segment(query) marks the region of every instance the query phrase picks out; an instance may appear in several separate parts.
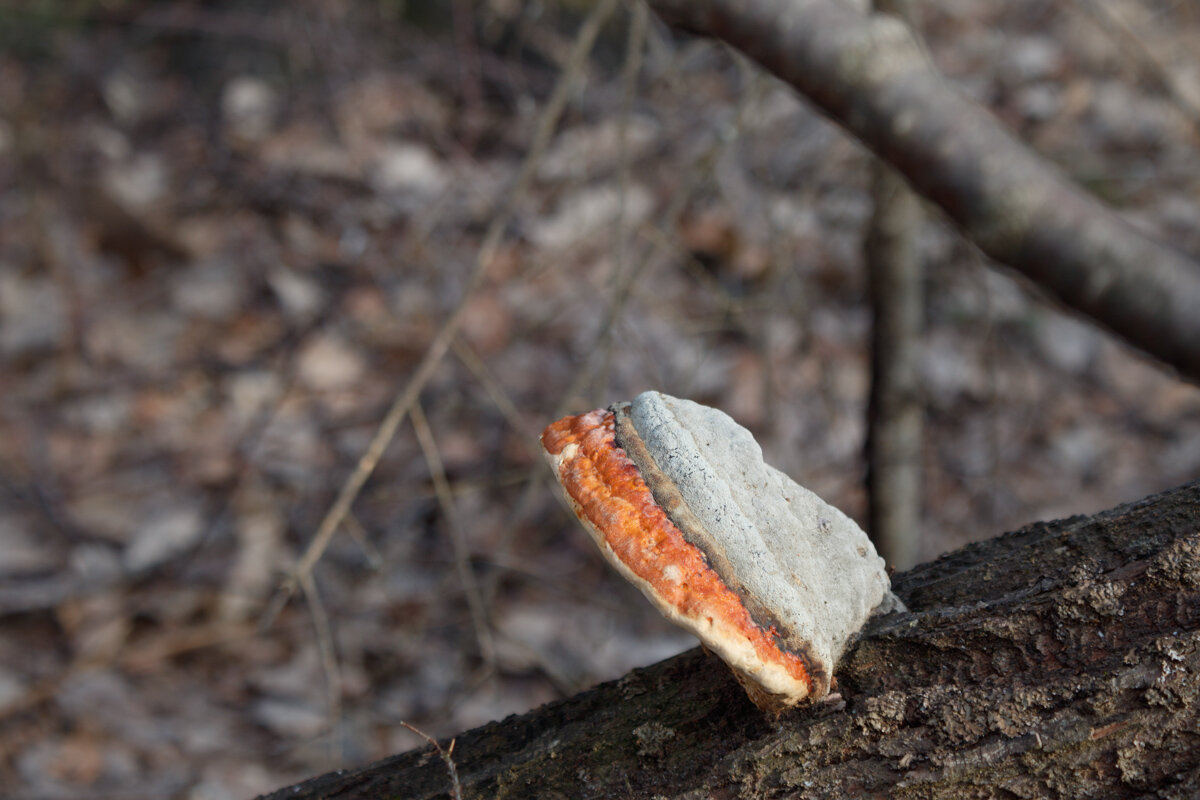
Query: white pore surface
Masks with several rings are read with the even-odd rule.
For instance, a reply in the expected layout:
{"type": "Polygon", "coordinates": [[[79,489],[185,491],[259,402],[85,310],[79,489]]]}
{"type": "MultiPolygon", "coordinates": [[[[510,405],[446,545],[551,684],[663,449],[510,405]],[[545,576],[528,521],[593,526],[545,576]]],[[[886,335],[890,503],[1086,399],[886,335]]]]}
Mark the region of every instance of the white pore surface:
{"type": "Polygon", "coordinates": [[[711,538],[711,546],[722,548],[734,575],[721,575],[736,592],[739,586],[773,612],[788,631],[809,644],[809,651],[831,674],[847,642],[882,601],[892,599],[884,562],[864,532],[849,517],[763,461],[761,449],[750,433],[722,411],[652,391],[641,394],[632,402],[632,423],[661,469],[674,483],[711,538]]]}

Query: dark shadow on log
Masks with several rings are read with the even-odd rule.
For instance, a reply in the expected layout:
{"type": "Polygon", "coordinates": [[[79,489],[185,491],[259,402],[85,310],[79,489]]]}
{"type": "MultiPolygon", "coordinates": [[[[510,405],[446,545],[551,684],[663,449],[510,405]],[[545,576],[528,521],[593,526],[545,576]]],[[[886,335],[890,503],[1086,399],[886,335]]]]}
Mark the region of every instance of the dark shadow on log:
{"type": "MultiPolygon", "coordinates": [[[[843,696],[771,719],[753,707],[720,661],[696,649],[557,703],[458,736],[453,753],[466,798],[1001,797],[1196,797],[1200,785],[1200,481],[1099,515],[1038,524],[965,548],[896,577],[895,587],[911,611],[875,619],[847,655],[838,673],[843,696]]],[[[430,747],[357,769],[328,774],[272,794],[269,798],[449,798],[447,767],[430,747]]]]}

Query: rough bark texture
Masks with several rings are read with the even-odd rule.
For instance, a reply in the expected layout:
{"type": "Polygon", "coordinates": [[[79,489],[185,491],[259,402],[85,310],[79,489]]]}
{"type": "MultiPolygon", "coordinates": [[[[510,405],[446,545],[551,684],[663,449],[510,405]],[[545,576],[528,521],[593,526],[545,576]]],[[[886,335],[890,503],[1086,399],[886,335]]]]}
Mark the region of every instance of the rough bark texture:
{"type": "Polygon", "coordinates": [[[649,0],[649,5],[669,23],[681,29],[721,39],[751,57],[791,85],[900,172],[917,191],[941,207],[984,252],[1028,277],[1045,291],[1193,380],[1200,380],[1200,264],[1173,247],[1150,238],[1065,178],[1055,167],[1022,145],[987,111],[957,91],[936,71],[907,27],[895,17],[858,12],[846,0],[649,0]]]}
{"type": "MultiPolygon", "coordinates": [[[[470,798],[1056,797],[1196,797],[1200,787],[1200,481],[1105,513],[1036,525],[960,550],[896,577],[895,588],[911,611],[876,619],[848,653],[838,673],[843,696],[772,718],[755,709],[720,661],[696,649],[555,704],[459,735],[453,751],[465,797],[470,798]]],[[[451,796],[447,768],[431,747],[399,755],[359,770],[331,773],[273,794],[271,798],[435,798],[451,796]]]]}

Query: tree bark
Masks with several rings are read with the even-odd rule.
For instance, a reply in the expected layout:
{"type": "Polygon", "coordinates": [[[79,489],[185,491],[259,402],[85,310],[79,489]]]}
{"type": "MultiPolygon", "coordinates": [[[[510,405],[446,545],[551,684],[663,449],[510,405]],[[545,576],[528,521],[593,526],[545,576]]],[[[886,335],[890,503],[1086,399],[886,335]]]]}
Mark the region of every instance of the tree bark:
{"type": "Polygon", "coordinates": [[[668,23],[680,29],[720,39],[749,56],[788,83],[907,178],[914,189],[942,208],[987,255],[1025,275],[1044,291],[1196,382],[1200,377],[1200,262],[1146,235],[1064,177],[1059,170],[1021,144],[986,109],[959,93],[938,73],[904,23],[892,16],[859,12],[846,0],[648,0],[648,4],[668,23]]]}
{"type": "Polygon", "coordinates": [[[873,195],[875,206],[864,245],[872,309],[871,380],[866,447],[868,503],[868,533],[887,563],[903,570],[916,564],[920,539],[921,487],[924,401],[921,385],[920,359],[924,318],[923,267],[915,245],[922,217],[918,198],[885,162],[874,161],[873,195]]]}
{"type": "MultiPolygon", "coordinates": [[[[465,798],[1004,797],[1196,797],[1200,784],[1200,481],[1094,516],[1043,523],[959,550],[896,577],[894,587],[910,610],[873,619],[837,671],[841,694],[772,719],[755,708],[720,661],[696,649],[565,700],[458,735],[452,752],[465,798]]],[[[439,798],[451,796],[448,768],[429,746],[356,770],[331,773],[269,795],[274,798],[439,798]]]]}

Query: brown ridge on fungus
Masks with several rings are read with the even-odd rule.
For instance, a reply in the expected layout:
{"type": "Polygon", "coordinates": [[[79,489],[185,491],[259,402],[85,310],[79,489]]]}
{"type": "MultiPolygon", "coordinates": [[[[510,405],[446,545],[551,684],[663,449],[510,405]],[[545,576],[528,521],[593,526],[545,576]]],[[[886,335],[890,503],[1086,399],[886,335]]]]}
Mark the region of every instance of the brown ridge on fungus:
{"type": "MultiPolygon", "coordinates": [[[[657,503],[637,467],[616,441],[614,413],[602,409],[554,421],[540,436],[545,450],[551,455],[558,478],[576,512],[606,556],[640,580],[634,582],[657,603],[697,626],[712,626],[715,618],[724,630],[746,638],[760,662],[776,664],[811,691],[813,682],[801,657],[778,648],[779,631],[757,625],[740,598],[709,565],[704,553],[687,539],[657,503]]],[[[737,675],[744,686],[749,676],[737,675]]]]}

